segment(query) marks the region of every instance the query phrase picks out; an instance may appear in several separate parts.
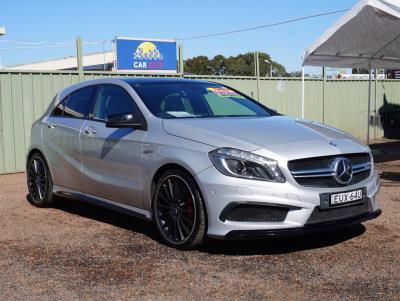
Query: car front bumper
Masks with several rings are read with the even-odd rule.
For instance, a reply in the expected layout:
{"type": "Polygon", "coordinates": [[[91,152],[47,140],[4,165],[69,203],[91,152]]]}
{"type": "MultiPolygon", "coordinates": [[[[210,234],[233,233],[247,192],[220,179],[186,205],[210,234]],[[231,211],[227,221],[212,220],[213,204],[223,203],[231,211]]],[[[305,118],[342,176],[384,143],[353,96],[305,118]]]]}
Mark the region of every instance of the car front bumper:
{"type": "Polygon", "coordinates": [[[295,228],[264,230],[234,230],[229,232],[224,238],[227,239],[251,239],[274,238],[284,238],[304,235],[307,234],[317,233],[336,230],[344,228],[364,222],[378,217],[381,213],[381,209],[376,210],[376,211],[365,214],[352,217],[329,222],[322,222],[317,224],[311,225],[306,225],[302,227],[295,228]]]}
{"type": "Polygon", "coordinates": [[[276,183],[243,179],[225,176],[211,166],[195,176],[202,192],[206,206],[208,221],[208,229],[207,233],[209,237],[219,239],[233,239],[295,236],[310,232],[326,231],[359,223],[377,217],[381,213],[376,197],[380,187],[377,175],[375,171],[369,178],[355,185],[336,188],[310,188],[299,185],[293,179],[289,179],[284,183],[276,183]],[[320,193],[335,193],[353,190],[361,188],[366,189],[365,199],[368,204],[368,212],[351,216],[347,215],[342,218],[337,218],[332,221],[313,223],[308,222],[314,210],[320,206],[320,193]],[[233,221],[222,219],[223,212],[233,204],[252,204],[283,207],[289,208],[287,215],[283,221],[273,222],[263,222],[233,221]]]}

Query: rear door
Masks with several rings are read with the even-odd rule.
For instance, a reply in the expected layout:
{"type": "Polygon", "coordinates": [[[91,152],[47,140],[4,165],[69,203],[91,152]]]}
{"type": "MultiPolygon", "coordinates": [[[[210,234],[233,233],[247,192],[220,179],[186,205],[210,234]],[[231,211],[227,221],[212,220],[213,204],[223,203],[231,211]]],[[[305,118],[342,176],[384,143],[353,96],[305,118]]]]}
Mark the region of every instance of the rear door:
{"type": "Polygon", "coordinates": [[[81,131],[81,150],[83,165],[82,170],[82,174],[85,180],[85,192],[95,196],[122,203],[139,208],[143,207],[142,196],[143,185],[142,150],[142,141],[146,134],[145,131],[127,128],[107,128],[105,121],[108,115],[119,113],[126,113],[141,114],[134,101],[128,92],[122,86],[110,84],[99,85],[96,98],[96,104],[93,110],[93,114],[92,118],[86,121],[81,131]]]}
{"type": "Polygon", "coordinates": [[[80,145],[79,136],[86,117],[88,117],[95,88],[92,86],[77,90],[66,97],[61,101],[49,117],[47,117],[46,124],[43,128],[42,133],[44,147],[47,159],[49,163],[53,177],[54,184],[60,186],[80,191],[82,190],[81,179],[81,169],[82,163],[80,155],[80,145]]]}

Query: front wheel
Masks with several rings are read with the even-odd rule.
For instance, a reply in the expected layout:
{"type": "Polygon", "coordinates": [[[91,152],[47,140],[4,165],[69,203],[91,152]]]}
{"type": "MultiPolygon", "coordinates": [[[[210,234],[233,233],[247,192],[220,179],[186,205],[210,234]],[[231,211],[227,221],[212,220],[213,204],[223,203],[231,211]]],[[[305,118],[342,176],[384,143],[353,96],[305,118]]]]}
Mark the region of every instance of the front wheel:
{"type": "Polygon", "coordinates": [[[171,170],[164,173],[156,184],[156,189],[153,198],[153,219],[161,236],[166,243],[171,246],[182,249],[190,249],[200,245],[203,241],[205,237],[206,227],[206,221],[205,212],[201,195],[194,180],[186,173],[180,170],[171,170]]]}
{"type": "Polygon", "coordinates": [[[35,152],[30,158],[27,164],[27,184],[29,193],[28,198],[29,202],[35,206],[40,207],[46,207],[50,206],[53,202],[53,185],[49,169],[45,160],[41,154],[35,152]]]}

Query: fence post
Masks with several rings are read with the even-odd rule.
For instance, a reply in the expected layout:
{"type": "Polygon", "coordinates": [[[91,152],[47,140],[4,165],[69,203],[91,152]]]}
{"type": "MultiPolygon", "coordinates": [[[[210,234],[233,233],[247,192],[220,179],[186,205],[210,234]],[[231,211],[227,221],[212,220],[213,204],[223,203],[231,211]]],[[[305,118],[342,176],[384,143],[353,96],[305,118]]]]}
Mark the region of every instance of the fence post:
{"type": "Polygon", "coordinates": [[[378,83],[379,69],[375,69],[375,94],[374,111],[374,119],[373,117],[374,123],[373,121],[374,130],[373,139],[377,139],[377,125],[379,125],[378,121],[377,100],[378,102],[377,89],[378,83]]]}
{"type": "Polygon", "coordinates": [[[82,81],[83,81],[83,66],[82,49],[82,41],[81,37],[77,37],[76,40],[76,44],[77,62],[77,68],[79,76],[79,80],[82,81]]]}
{"type": "Polygon", "coordinates": [[[256,83],[257,89],[256,94],[257,92],[257,98],[256,96],[257,101],[260,101],[260,89],[259,85],[260,77],[259,58],[259,53],[257,50],[254,54],[254,61],[255,69],[256,83]]]}
{"type": "Polygon", "coordinates": [[[178,47],[178,72],[182,77],[184,74],[184,68],[183,51],[183,44],[179,44],[178,47]]]}

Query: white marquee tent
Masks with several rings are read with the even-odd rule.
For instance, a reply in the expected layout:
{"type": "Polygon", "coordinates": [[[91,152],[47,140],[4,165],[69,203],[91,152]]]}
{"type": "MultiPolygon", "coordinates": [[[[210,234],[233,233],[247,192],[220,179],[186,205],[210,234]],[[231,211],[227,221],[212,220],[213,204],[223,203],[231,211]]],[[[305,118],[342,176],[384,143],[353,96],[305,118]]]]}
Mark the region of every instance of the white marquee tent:
{"type": "MultiPolygon", "coordinates": [[[[340,67],[345,68],[364,68],[370,70],[369,85],[368,114],[368,129],[367,140],[369,144],[369,123],[371,96],[371,69],[400,69],[400,0],[362,0],[357,4],[331,27],[306,50],[303,59],[303,65],[314,66],[340,67]]],[[[303,73],[302,110],[304,119],[304,71],[303,73]]]]}

